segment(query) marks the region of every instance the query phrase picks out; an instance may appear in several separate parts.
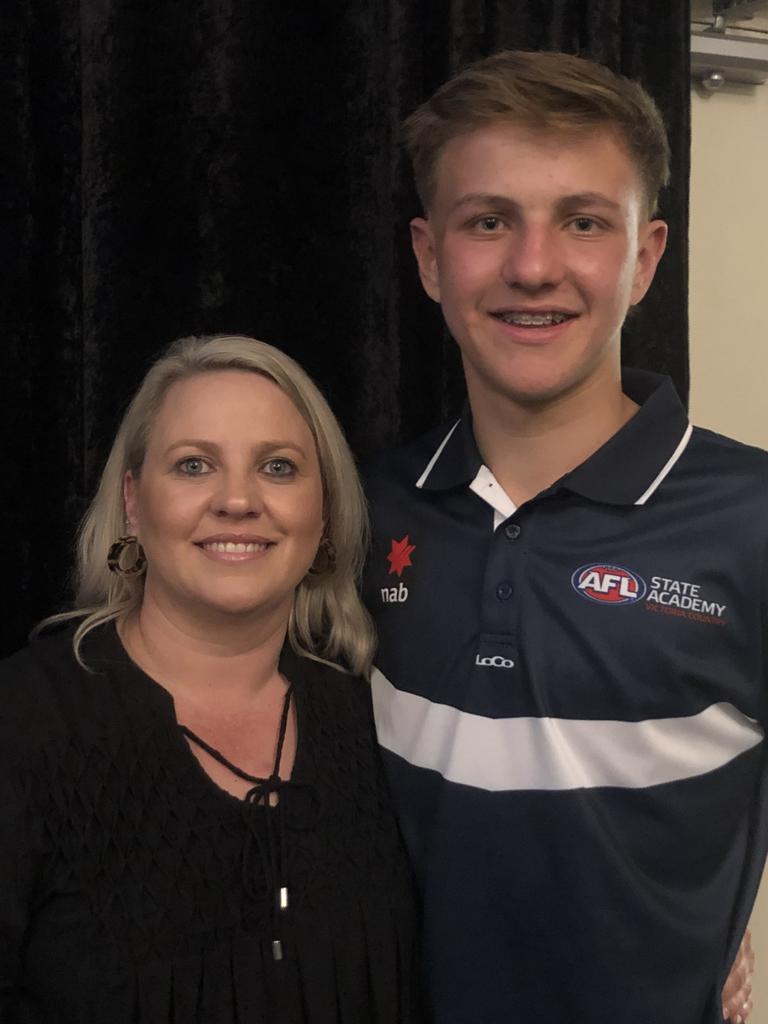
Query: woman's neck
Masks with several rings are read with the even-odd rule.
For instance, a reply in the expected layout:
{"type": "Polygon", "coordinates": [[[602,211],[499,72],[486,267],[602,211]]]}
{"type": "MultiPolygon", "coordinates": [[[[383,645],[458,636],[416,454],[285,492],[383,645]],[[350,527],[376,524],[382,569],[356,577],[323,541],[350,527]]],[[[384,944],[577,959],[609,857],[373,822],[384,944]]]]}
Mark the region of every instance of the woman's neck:
{"type": "Polygon", "coordinates": [[[287,630],[287,614],[274,615],[260,622],[232,622],[225,630],[209,623],[200,624],[176,611],[163,608],[149,592],[140,609],[118,626],[119,634],[131,658],[177,698],[200,707],[211,706],[223,712],[259,702],[285,685],[278,673],[278,661],[287,630]]]}

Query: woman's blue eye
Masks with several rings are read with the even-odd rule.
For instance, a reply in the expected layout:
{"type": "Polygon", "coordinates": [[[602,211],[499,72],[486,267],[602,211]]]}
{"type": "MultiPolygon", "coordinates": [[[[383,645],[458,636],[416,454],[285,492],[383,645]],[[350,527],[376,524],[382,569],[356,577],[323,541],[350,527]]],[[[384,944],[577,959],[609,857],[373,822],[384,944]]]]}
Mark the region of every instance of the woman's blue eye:
{"type": "Polygon", "coordinates": [[[206,462],[202,459],[198,457],[188,457],[181,460],[177,463],[177,467],[184,475],[195,476],[202,475],[208,472],[209,468],[206,462]]]}
{"type": "Polygon", "coordinates": [[[269,460],[265,465],[265,471],[270,475],[281,477],[287,477],[292,476],[295,472],[296,467],[290,460],[281,458],[275,458],[269,460]]]}

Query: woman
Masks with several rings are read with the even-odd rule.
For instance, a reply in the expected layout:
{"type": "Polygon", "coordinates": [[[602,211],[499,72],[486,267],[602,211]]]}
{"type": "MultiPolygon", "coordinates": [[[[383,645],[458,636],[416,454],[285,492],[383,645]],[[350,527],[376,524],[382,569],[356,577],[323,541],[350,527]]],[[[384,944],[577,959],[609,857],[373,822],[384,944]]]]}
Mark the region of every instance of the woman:
{"type": "Polygon", "coordinates": [[[351,456],[337,424],[317,389],[292,359],[248,338],[221,336],[178,341],[150,370],[123,419],[79,541],[77,611],[49,619],[77,626],[49,632],[1,666],[0,748],[0,1019],[13,1021],[164,1022],[409,1022],[417,1019],[415,932],[409,873],[380,771],[366,683],[374,635],[355,588],[366,538],[364,502],[351,456]]]}

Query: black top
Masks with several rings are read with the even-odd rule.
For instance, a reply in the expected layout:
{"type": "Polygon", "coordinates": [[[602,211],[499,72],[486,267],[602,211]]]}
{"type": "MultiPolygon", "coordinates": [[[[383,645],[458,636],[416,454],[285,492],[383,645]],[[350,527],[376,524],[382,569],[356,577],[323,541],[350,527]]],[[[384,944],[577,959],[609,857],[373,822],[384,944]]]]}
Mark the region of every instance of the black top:
{"type": "Polygon", "coordinates": [[[83,646],[90,673],[75,663],[69,632],[45,638],[0,665],[0,1021],[8,1022],[170,1022],[312,1024],[416,1022],[416,934],[409,871],[382,777],[366,683],[284,650],[280,666],[293,685],[299,740],[291,782],[279,793],[283,846],[279,866],[290,892],[289,909],[276,912],[266,817],[277,810],[241,801],[219,788],[202,769],[176,723],[172,697],[129,659],[112,625],[93,632],[83,646]],[[272,953],[278,927],[283,959],[272,953]]]}
{"type": "Polygon", "coordinates": [[[749,915],[768,847],[768,520],[768,454],[690,425],[669,381],[629,371],[623,388],[642,408],[588,460],[517,508],[482,463],[468,413],[457,423],[384,458],[367,491],[376,513],[365,595],[380,633],[373,694],[381,744],[423,902],[425,982],[436,1024],[497,1024],[521,1016],[541,1024],[714,1024],[722,1019],[720,989],[749,915]]]}

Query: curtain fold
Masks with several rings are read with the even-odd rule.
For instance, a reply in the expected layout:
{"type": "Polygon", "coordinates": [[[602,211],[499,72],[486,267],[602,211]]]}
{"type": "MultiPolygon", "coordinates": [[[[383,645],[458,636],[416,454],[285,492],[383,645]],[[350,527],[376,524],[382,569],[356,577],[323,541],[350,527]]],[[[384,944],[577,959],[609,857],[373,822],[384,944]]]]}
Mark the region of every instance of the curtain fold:
{"type": "Polygon", "coordinates": [[[649,5],[643,0],[362,0],[310,7],[291,0],[8,0],[3,11],[0,125],[4,142],[0,187],[3,220],[0,295],[4,339],[0,348],[1,424],[6,472],[0,527],[6,540],[6,610],[0,643],[5,652],[21,644],[34,621],[64,604],[75,526],[90,496],[124,404],[159,348],[175,337],[197,332],[234,331],[250,333],[284,348],[307,368],[327,394],[360,457],[424,430],[459,407],[463,393],[459,359],[437,310],[422,293],[409,247],[408,221],[419,209],[398,135],[401,120],[451,73],[468,61],[504,47],[562,49],[589,55],[645,82],[667,118],[673,149],[673,181],[661,210],[672,226],[670,246],[650,295],[625,327],[625,361],[671,374],[684,398],[687,393],[687,198],[689,153],[688,2],[649,5]]]}

